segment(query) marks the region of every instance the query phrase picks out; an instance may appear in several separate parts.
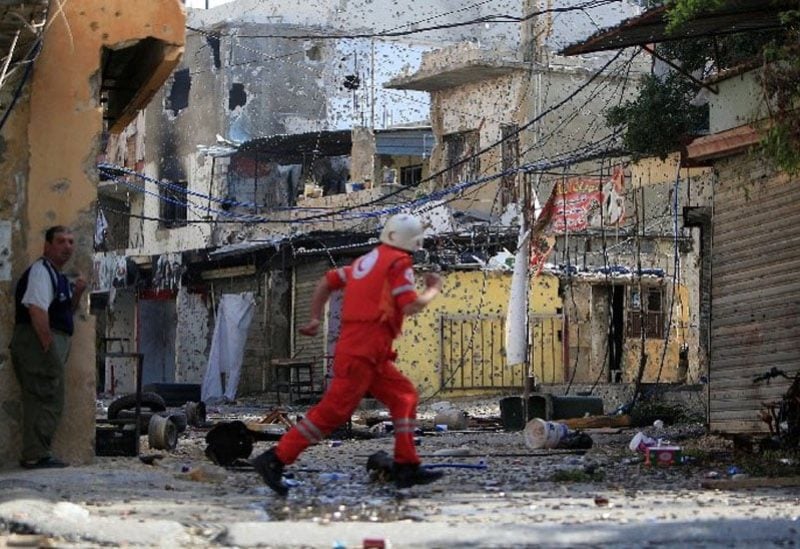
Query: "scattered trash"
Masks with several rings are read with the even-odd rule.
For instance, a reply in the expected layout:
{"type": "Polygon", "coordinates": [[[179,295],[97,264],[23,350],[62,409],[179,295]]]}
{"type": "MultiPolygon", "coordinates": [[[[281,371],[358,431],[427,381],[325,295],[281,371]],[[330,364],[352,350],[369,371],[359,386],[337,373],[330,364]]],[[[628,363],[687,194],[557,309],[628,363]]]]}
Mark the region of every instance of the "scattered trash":
{"type": "Polygon", "coordinates": [[[559,423],[546,421],[539,418],[535,418],[527,423],[523,432],[525,443],[530,449],[556,448],[561,440],[569,435],[569,429],[566,425],[559,423]]]}
{"type": "Polygon", "coordinates": [[[328,443],[329,447],[334,448],[339,447],[342,445],[342,441],[340,440],[330,440],[328,443]]]}
{"type": "Polygon", "coordinates": [[[173,450],[177,445],[178,430],[172,419],[156,415],[151,416],[148,429],[148,440],[150,448],[162,450],[173,450]]]}
{"type": "Polygon", "coordinates": [[[727,470],[727,475],[730,477],[739,474],[743,472],[740,468],[734,465],[730,466],[727,470]]]}
{"type": "Polygon", "coordinates": [[[609,505],[609,500],[607,497],[603,496],[596,496],[595,495],[594,500],[595,505],[601,507],[605,507],[609,505]]]}
{"type": "Polygon", "coordinates": [[[637,432],[629,443],[629,447],[631,451],[644,454],[648,447],[655,446],[657,445],[658,441],[646,435],[642,432],[637,432]]]}
{"type": "Polygon", "coordinates": [[[262,418],[258,420],[258,423],[263,424],[281,424],[287,428],[290,429],[294,424],[287,414],[283,410],[279,409],[274,409],[269,413],[262,418]]]}
{"type": "Polygon", "coordinates": [[[709,471],[704,474],[704,478],[709,479],[717,479],[721,477],[720,473],[717,471],[709,471]]]}
{"type": "Polygon", "coordinates": [[[231,465],[238,459],[247,459],[252,452],[254,439],[253,434],[242,421],[233,421],[218,424],[207,433],[205,439],[208,444],[205,450],[205,454],[213,463],[224,466],[231,465]]]}
{"type": "Polygon", "coordinates": [[[328,473],[319,473],[319,479],[326,482],[334,482],[344,480],[347,478],[347,475],[339,472],[332,472],[328,473]]]}
{"type": "Polygon", "coordinates": [[[149,465],[155,465],[156,461],[164,458],[164,454],[151,454],[149,455],[140,455],[139,458],[142,463],[149,465]]]}
{"type": "Polygon", "coordinates": [[[381,538],[364,538],[362,545],[363,549],[385,549],[390,547],[388,540],[381,538]]]}
{"type": "Polygon", "coordinates": [[[555,448],[560,449],[591,449],[593,446],[593,440],[587,433],[580,431],[570,431],[567,435],[559,441],[555,448]]]}
{"type": "Polygon", "coordinates": [[[442,425],[446,426],[448,430],[463,430],[467,428],[468,422],[467,414],[463,411],[455,408],[452,408],[438,412],[434,419],[434,424],[438,427],[442,425]]]}
{"type": "Polygon", "coordinates": [[[211,466],[203,465],[191,469],[184,474],[177,476],[186,480],[198,482],[207,482],[211,483],[218,482],[222,482],[226,477],[224,470],[211,466]]]}
{"type": "Polygon", "coordinates": [[[653,422],[653,427],[660,430],[664,428],[664,423],[662,420],[658,419],[653,422]]]}
{"type": "Polygon", "coordinates": [[[435,451],[433,454],[435,456],[470,456],[472,453],[469,448],[446,448],[435,451]]]}
{"type": "Polygon", "coordinates": [[[374,435],[384,435],[388,434],[393,433],[394,427],[392,421],[382,421],[370,427],[369,431],[374,435]]]}
{"type": "Polygon", "coordinates": [[[438,432],[447,432],[448,430],[448,425],[446,424],[436,424],[435,427],[435,431],[438,432]]]}
{"type": "Polygon", "coordinates": [[[196,427],[202,427],[206,422],[206,407],[204,402],[190,402],[192,401],[184,403],[184,411],[187,420],[187,424],[196,427]]]}
{"type": "Polygon", "coordinates": [[[645,465],[668,466],[675,465],[681,463],[681,448],[677,446],[648,446],[645,451],[645,465]]]}

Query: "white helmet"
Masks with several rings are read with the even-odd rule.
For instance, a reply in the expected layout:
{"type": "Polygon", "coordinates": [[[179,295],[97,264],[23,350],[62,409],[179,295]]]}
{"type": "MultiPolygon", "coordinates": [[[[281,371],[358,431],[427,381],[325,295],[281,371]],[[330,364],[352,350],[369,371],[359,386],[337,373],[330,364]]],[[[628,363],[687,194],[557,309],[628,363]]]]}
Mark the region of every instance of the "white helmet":
{"type": "Polygon", "coordinates": [[[423,245],[424,235],[424,228],[422,222],[415,216],[408,214],[397,214],[388,219],[382,230],[379,238],[382,243],[411,252],[414,252],[421,249],[423,245]]]}

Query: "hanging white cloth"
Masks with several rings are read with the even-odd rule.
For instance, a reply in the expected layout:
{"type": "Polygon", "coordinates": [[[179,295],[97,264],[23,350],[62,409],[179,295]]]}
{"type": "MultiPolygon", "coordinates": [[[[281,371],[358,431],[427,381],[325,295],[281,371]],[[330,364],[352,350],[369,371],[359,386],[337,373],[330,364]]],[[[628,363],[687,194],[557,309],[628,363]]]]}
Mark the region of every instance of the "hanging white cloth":
{"type": "Polygon", "coordinates": [[[506,334],[507,367],[526,362],[526,354],[528,350],[528,318],[529,296],[529,276],[528,272],[530,261],[530,248],[529,243],[530,233],[521,223],[517,250],[515,258],[506,323],[506,334]]]}
{"type": "Polygon", "coordinates": [[[245,345],[249,329],[255,310],[255,301],[252,291],[238,294],[223,294],[219,302],[208,365],[201,388],[201,398],[205,403],[224,400],[231,401],[235,400],[239,382],[245,345]]]}

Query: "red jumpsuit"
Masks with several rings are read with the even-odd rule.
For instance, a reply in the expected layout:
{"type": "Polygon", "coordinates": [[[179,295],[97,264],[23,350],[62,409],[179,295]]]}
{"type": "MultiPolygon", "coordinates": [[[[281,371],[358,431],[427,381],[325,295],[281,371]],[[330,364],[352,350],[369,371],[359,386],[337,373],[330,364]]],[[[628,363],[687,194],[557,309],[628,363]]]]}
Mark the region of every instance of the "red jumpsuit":
{"type": "Polygon", "coordinates": [[[393,361],[396,357],[391,344],[400,333],[403,319],[402,308],[417,299],[411,257],[406,251],[382,244],[367,254],[355,260],[351,266],[328,271],[325,275],[329,290],[344,289],[341,330],[334,357],[332,381],[320,402],[308,411],[307,415],[282,437],[275,450],[277,457],[285,464],[292,464],[309,445],[319,442],[331,432],[349,419],[363,397],[368,392],[388,407],[393,421],[395,441],[395,462],[402,464],[420,464],[413,440],[416,422],[417,391],[411,381],[398,371],[393,361]]]}

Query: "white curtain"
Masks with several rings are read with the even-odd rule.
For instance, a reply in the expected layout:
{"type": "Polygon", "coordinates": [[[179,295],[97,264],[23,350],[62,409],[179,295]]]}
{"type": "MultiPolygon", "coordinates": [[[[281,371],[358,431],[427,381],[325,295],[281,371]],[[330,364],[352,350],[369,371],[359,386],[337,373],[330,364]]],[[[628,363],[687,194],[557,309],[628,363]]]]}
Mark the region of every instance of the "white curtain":
{"type": "Polygon", "coordinates": [[[219,302],[208,366],[202,384],[201,396],[204,403],[226,400],[231,401],[235,400],[239,382],[245,345],[249,328],[255,309],[255,300],[251,291],[238,294],[223,294],[219,302]],[[223,374],[225,381],[223,387],[223,374]]]}
{"type": "Polygon", "coordinates": [[[528,270],[530,261],[529,244],[530,232],[526,230],[521,222],[517,252],[515,258],[506,323],[506,335],[507,367],[526,362],[528,330],[527,331],[529,298],[529,277],[528,270]]]}

